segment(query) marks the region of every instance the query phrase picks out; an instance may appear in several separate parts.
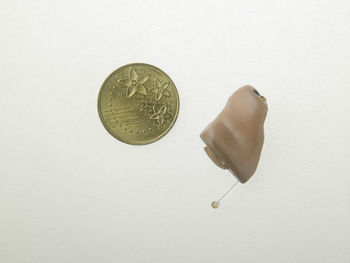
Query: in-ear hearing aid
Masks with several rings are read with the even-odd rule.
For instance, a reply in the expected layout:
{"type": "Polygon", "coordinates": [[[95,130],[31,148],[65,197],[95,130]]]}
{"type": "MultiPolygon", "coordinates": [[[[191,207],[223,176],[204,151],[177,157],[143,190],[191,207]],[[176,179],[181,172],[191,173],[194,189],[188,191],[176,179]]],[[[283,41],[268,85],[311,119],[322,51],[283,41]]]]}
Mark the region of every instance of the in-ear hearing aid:
{"type": "Polygon", "coordinates": [[[251,86],[244,86],[232,94],[221,113],[208,125],[200,135],[200,137],[206,145],[204,149],[209,157],[218,167],[229,170],[237,179],[233,186],[219,199],[211,203],[212,208],[217,208],[224,197],[236,186],[238,182],[243,183],[247,182],[256,170],[260,157],[264,141],[264,124],[268,109],[265,97],[261,96],[259,92],[251,86]]]}

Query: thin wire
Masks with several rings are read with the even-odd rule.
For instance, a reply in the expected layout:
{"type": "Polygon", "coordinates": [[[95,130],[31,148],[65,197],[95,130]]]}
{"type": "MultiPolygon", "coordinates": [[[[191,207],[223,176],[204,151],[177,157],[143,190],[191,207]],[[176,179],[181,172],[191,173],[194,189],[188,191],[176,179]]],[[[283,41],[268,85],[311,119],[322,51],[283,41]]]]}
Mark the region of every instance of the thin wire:
{"type": "Polygon", "coordinates": [[[223,194],[223,196],[215,202],[219,202],[225,197],[226,197],[227,194],[231,192],[233,188],[237,185],[239,181],[237,180],[225,194],[223,194]]]}

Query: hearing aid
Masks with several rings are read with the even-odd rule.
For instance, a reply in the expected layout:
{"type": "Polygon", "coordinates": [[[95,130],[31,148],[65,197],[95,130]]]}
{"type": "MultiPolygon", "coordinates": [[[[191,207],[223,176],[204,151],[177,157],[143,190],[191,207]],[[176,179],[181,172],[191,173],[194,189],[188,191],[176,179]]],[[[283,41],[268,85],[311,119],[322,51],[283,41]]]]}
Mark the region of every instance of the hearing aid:
{"type": "Polygon", "coordinates": [[[252,86],[245,86],[240,88],[231,95],[222,111],[219,114],[201,133],[200,137],[205,144],[204,150],[208,156],[218,167],[229,170],[235,176],[237,180],[229,190],[219,199],[211,203],[212,208],[218,208],[224,197],[236,186],[238,182],[244,184],[252,177],[256,170],[259,162],[264,140],[264,125],[268,109],[267,102],[265,98],[252,86]]]}

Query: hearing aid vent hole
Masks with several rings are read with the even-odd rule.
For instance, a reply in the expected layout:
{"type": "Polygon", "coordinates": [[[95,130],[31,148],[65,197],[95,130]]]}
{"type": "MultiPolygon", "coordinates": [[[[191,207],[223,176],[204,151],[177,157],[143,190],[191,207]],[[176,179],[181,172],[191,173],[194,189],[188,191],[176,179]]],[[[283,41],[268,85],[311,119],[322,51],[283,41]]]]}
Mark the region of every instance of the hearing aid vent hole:
{"type": "Polygon", "coordinates": [[[256,95],[261,96],[259,92],[254,88],[253,91],[256,95]]]}

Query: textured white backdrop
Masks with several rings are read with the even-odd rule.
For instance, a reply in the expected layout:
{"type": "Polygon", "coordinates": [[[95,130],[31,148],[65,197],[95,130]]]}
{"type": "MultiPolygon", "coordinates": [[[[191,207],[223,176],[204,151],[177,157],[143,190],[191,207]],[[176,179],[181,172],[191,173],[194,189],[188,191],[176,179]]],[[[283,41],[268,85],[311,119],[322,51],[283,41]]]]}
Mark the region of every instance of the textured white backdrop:
{"type": "Polygon", "coordinates": [[[350,263],[350,123],[350,47],[350,1],[242,1],[118,1],[40,0],[32,1],[0,0],[0,263],[78,263],[141,262],[164,263],[289,262],[350,263]],[[98,117],[96,103],[100,86],[107,75],[122,64],[141,62],[153,64],[168,73],[178,88],[181,103],[179,117],[172,131],[157,143],[139,147],[123,144],[111,137],[104,129],[98,117]],[[209,203],[229,188],[233,180],[230,174],[214,166],[202,150],[203,145],[198,136],[201,131],[221,110],[229,95],[244,84],[252,84],[268,99],[269,111],[266,123],[266,139],[261,161],[256,174],[247,184],[238,186],[218,210],[211,209],[209,203]]]}

